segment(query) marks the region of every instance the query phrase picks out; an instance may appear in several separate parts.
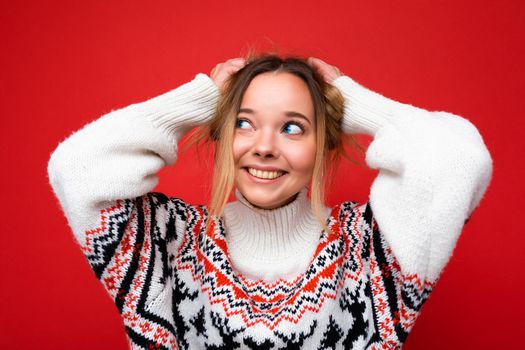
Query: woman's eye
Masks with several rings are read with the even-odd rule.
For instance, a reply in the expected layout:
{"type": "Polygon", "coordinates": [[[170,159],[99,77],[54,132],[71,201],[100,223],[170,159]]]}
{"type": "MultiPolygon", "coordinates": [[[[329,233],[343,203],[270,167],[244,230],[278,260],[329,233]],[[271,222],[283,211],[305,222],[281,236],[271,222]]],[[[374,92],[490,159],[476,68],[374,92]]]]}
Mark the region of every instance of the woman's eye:
{"type": "Polygon", "coordinates": [[[238,119],[236,124],[236,128],[243,129],[249,129],[251,127],[249,122],[247,120],[243,119],[238,119]]]}
{"type": "Polygon", "coordinates": [[[304,132],[302,127],[299,125],[295,123],[288,123],[284,126],[283,130],[283,133],[288,134],[294,135],[301,134],[304,132]]]}

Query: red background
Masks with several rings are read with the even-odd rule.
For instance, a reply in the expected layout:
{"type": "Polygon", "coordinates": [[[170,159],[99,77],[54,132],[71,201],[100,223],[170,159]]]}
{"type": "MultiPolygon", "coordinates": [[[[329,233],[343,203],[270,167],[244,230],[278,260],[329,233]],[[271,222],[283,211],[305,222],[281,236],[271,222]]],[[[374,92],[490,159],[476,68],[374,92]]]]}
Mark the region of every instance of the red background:
{"type": "MultiPolygon", "coordinates": [[[[177,1],[122,2],[94,1],[3,1],[0,11],[1,54],[1,144],[3,196],[1,227],[0,347],[4,349],[127,349],[127,344],[119,314],[89,268],[73,238],[47,180],[46,165],[51,152],[62,139],[91,120],[111,110],[152,97],[188,81],[198,72],[208,73],[217,63],[244,53],[251,43],[263,48],[278,47],[284,52],[321,57],[364,85],[394,99],[428,109],[449,111],[468,118],[478,127],[494,159],[494,176],[485,198],[465,228],[451,260],[408,339],[405,349],[486,349],[523,347],[524,307],[524,239],[521,219],[524,171],[524,80],[525,6],[523,1],[363,1],[238,1],[224,2],[199,0],[193,3],[177,1]]],[[[158,190],[194,202],[206,202],[209,172],[187,153],[174,168],[163,169],[158,190]]],[[[329,204],[345,199],[366,201],[375,171],[346,164],[335,182],[341,187],[330,195],[329,204]]],[[[371,139],[362,137],[365,146],[371,139]]]]}

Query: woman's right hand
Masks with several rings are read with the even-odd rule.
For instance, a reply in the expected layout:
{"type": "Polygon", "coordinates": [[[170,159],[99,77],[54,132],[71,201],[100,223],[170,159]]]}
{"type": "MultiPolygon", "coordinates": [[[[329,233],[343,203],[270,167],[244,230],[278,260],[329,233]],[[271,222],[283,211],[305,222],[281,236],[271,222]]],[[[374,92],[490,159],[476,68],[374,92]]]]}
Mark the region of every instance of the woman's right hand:
{"type": "Polygon", "coordinates": [[[228,60],[225,62],[220,63],[215,66],[211,72],[210,77],[218,87],[221,94],[223,91],[225,81],[233,74],[245,66],[246,62],[245,58],[234,58],[228,60]]]}

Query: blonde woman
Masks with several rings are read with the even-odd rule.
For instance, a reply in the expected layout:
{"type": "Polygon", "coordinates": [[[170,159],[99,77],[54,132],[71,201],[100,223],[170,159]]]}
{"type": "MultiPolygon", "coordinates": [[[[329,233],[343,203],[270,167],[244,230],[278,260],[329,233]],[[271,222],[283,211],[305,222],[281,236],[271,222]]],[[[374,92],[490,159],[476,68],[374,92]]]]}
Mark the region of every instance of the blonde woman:
{"type": "Polygon", "coordinates": [[[368,90],[321,59],[284,58],[268,54],[255,57],[233,59],[216,66],[210,75],[198,74],[193,80],[161,96],[110,113],[82,128],[59,145],[52,155],[48,167],[50,181],[75,236],[96,275],[121,313],[131,349],[400,349],[453,250],[462,227],[480,201],[492,176],[492,160],[477,129],[466,119],[444,112],[432,112],[394,101],[368,90]],[[210,206],[193,205],[152,191],[157,184],[157,171],[176,162],[178,140],[193,127],[201,126],[199,138],[215,143],[215,168],[210,206]],[[360,132],[374,137],[366,152],[366,163],[378,171],[367,203],[345,202],[330,208],[324,207],[324,183],[345,142],[360,132]],[[236,201],[227,203],[230,192],[235,191],[236,201]]]}

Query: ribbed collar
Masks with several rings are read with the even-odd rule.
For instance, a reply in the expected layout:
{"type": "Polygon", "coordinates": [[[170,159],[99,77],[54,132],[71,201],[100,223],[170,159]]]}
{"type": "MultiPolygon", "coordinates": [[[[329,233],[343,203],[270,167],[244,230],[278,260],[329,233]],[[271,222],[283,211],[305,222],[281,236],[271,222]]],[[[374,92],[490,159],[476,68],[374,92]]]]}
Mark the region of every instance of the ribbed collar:
{"type": "Polygon", "coordinates": [[[235,193],[237,201],[227,204],[224,213],[224,218],[226,229],[226,240],[231,260],[234,268],[248,278],[255,279],[274,280],[280,278],[289,279],[306,268],[317,246],[322,229],[313,212],[305,188],[299,193],[294,201],[280,208],[269,210],[257,208],[248,202],[237,189],[235,193]]]}

